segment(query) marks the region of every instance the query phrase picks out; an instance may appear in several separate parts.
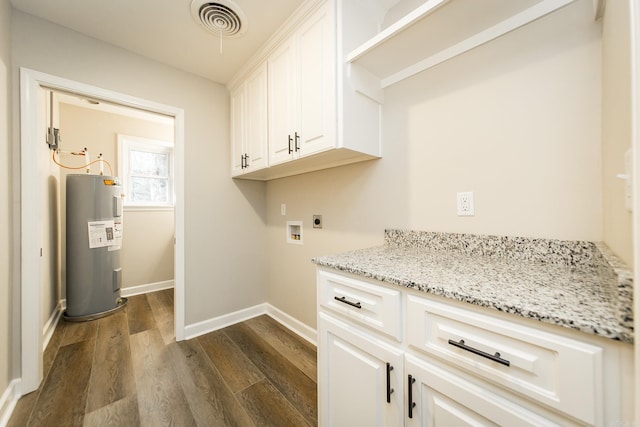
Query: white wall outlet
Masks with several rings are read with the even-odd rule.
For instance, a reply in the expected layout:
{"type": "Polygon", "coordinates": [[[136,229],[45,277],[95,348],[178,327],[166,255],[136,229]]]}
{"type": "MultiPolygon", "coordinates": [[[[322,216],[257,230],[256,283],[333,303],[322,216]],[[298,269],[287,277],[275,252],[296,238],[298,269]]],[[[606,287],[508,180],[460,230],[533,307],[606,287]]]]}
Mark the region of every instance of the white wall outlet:
{"type": "Polygon", "coordinates": [[[474,205],[474,196],[473,192],[457,192],[457,216],[475,216],[474,205]]]}
{"type": "Polygon", "coordinates": [[[286,205],[287,204],[283,203],[281,204],[281,208],[280,212],[282,216],[285,216],[286,214],[286,205]]]}

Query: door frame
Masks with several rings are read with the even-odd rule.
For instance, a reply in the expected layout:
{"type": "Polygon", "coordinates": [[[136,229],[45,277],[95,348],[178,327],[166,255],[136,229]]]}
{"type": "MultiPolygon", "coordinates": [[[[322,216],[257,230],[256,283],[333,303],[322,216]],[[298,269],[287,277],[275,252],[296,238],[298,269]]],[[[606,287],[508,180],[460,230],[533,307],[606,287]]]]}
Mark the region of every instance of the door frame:
{"type": "MultiPolygon", "coordinates": [[[[632,192],[633,208],[632,212],[633,254],[634,309],[634,329],[637,334],[640,329],[640,200],[640,27],[640,5],[635,1],[629,1],[631,40],[631,105],[632,147],[632,192]]],[[[635,395],[635,423],[640,424],[640,340],[637,335],[634,343],[635,395]]]]}
{"type": "Polygon", "coordinates": [[[37,167],[37,148],[45,143],[43,136],[38,134],[38,92],[40,87],[74,93],[78,95],[166,115],[174,118],[174,159],[175,163],[174,178],[176,200],[175,211],[175,249],[174,253],[175,319],[175,333],[177,342],[185,338],[185,300],[184,219],[184,110],[179,108],[136,97],[21,67],[20,72],[20,181],[20,228],[21,250],[20,281],[21,303],[21,371],[20,392],[21,396],[37,389],[43,379],[43,337],[41,313],[42,297],[40,289],[40,264],[41,234],[42,226],[40,222],[41,203],[40,172],[37,167]]]}

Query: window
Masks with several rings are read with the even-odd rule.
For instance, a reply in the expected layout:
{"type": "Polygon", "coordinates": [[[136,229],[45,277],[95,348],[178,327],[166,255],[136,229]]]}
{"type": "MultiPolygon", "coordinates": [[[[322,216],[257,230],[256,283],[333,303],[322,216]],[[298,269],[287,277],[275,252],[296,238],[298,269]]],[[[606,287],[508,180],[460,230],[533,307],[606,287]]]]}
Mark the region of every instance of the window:
{"type": "Polygon", "coordinates": [[[173,143],[132,136],[118,134],[118,145],[119,169],[122,186],[125,197],[124,206],[147,207],[173,207],[174,203],[173,168],[173,143]]]}

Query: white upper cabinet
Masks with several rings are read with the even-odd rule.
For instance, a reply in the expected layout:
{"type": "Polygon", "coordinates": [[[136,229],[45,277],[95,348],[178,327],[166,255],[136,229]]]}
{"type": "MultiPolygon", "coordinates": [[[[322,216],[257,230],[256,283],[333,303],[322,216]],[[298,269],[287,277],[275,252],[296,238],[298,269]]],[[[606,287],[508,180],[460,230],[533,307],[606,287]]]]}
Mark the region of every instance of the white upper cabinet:
{"type": "MultiPolygon", "coordinates": [[[[339,34],[350,25],[344,21],[336,7],[341,4],[335,0],[310,0],[305,2],[228,85],[232,94],[231,103],[231,116],[232,138],[238,131],[237,114],[241,114],[242,108],[235,104],[244,102],[237,91],[257,62],[267,62],[267,128],[264,134],[267,135],[268,159],[266,166],[260,169],[242,168],[242,150],[236,147],[234,138],[232,150],[233,176],[245,179],[268,180],[377,158],[381,156],[381,105],[359,93],[351,86],[342,84],[346,74],[342,57],[344,49],[339,34]]],[[[247,94],[246,104],[250,104],[252,95],[247,94]]]]}
{"type": "Polygon", "coordinates": [[[336,107],[335,102],[335,52],[334,43],[335,37],[332,30],[332,18],[329,13],[330,9],[328,3],[303,23],[301,27],[268,58],[269,80],[269,116],[270,166],[309,155],[326,149],[335,148],[336,107]]]}
{"type": "Polygon", "coordinates": [[[231,154],[232,176],[236,176],[262,169],[268,166],[267,111],[267,65],[262,63],[231,95],[231,154]]]}
{"type": "Polygon", "coordinates": [[[295,108],[296,104],[295,87],[295,50],[294,39],[291,38],[277,49],[268,59],[268,90],[270,95],[268,99],[269,111],[268,121],[269,125],[269,164],[274,165],[290,160],[295,151],[294,130],[296,126],[295,108]]]}
{"type": "Polygon", "coordinates": [[[230,99],[231,133],[231,169],[232,177],[244,173],[244,156],[246,152],[245,142],[246,136],[245,122],[246,120],[245,112],[246,108],[246,88],[243,84],[240,88],[231,93],[230,99]]]}
{"type": "Polygon", "coordinates": [[[336,132],[336,65],[335,38],[332,24],[333,20],[330,14],[331,8],[325,6],[300,28],[297,35],[298,46],[297,79],[297,124],[300,156],[306,156],[330,148],[334,148],[336,144],[335,136],[336,132]]]}

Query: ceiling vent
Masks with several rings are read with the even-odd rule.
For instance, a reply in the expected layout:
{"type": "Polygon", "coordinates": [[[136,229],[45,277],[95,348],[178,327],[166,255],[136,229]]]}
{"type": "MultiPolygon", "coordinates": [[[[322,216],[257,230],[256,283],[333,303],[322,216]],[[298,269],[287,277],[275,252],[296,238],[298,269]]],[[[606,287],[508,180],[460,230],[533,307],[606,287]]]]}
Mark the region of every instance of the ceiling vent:
{"type": "Polygon", "coordinates": [[[193,0],[191,4],[191,14],[196,22],[209,32],[221,38],[233,38],[241,36],[246,32],[247,26],[247,21],[245,16],[241,9],[234,3],[228,0],[219,0],[215,2],[209,2],[205,0],[193,0]]]}

